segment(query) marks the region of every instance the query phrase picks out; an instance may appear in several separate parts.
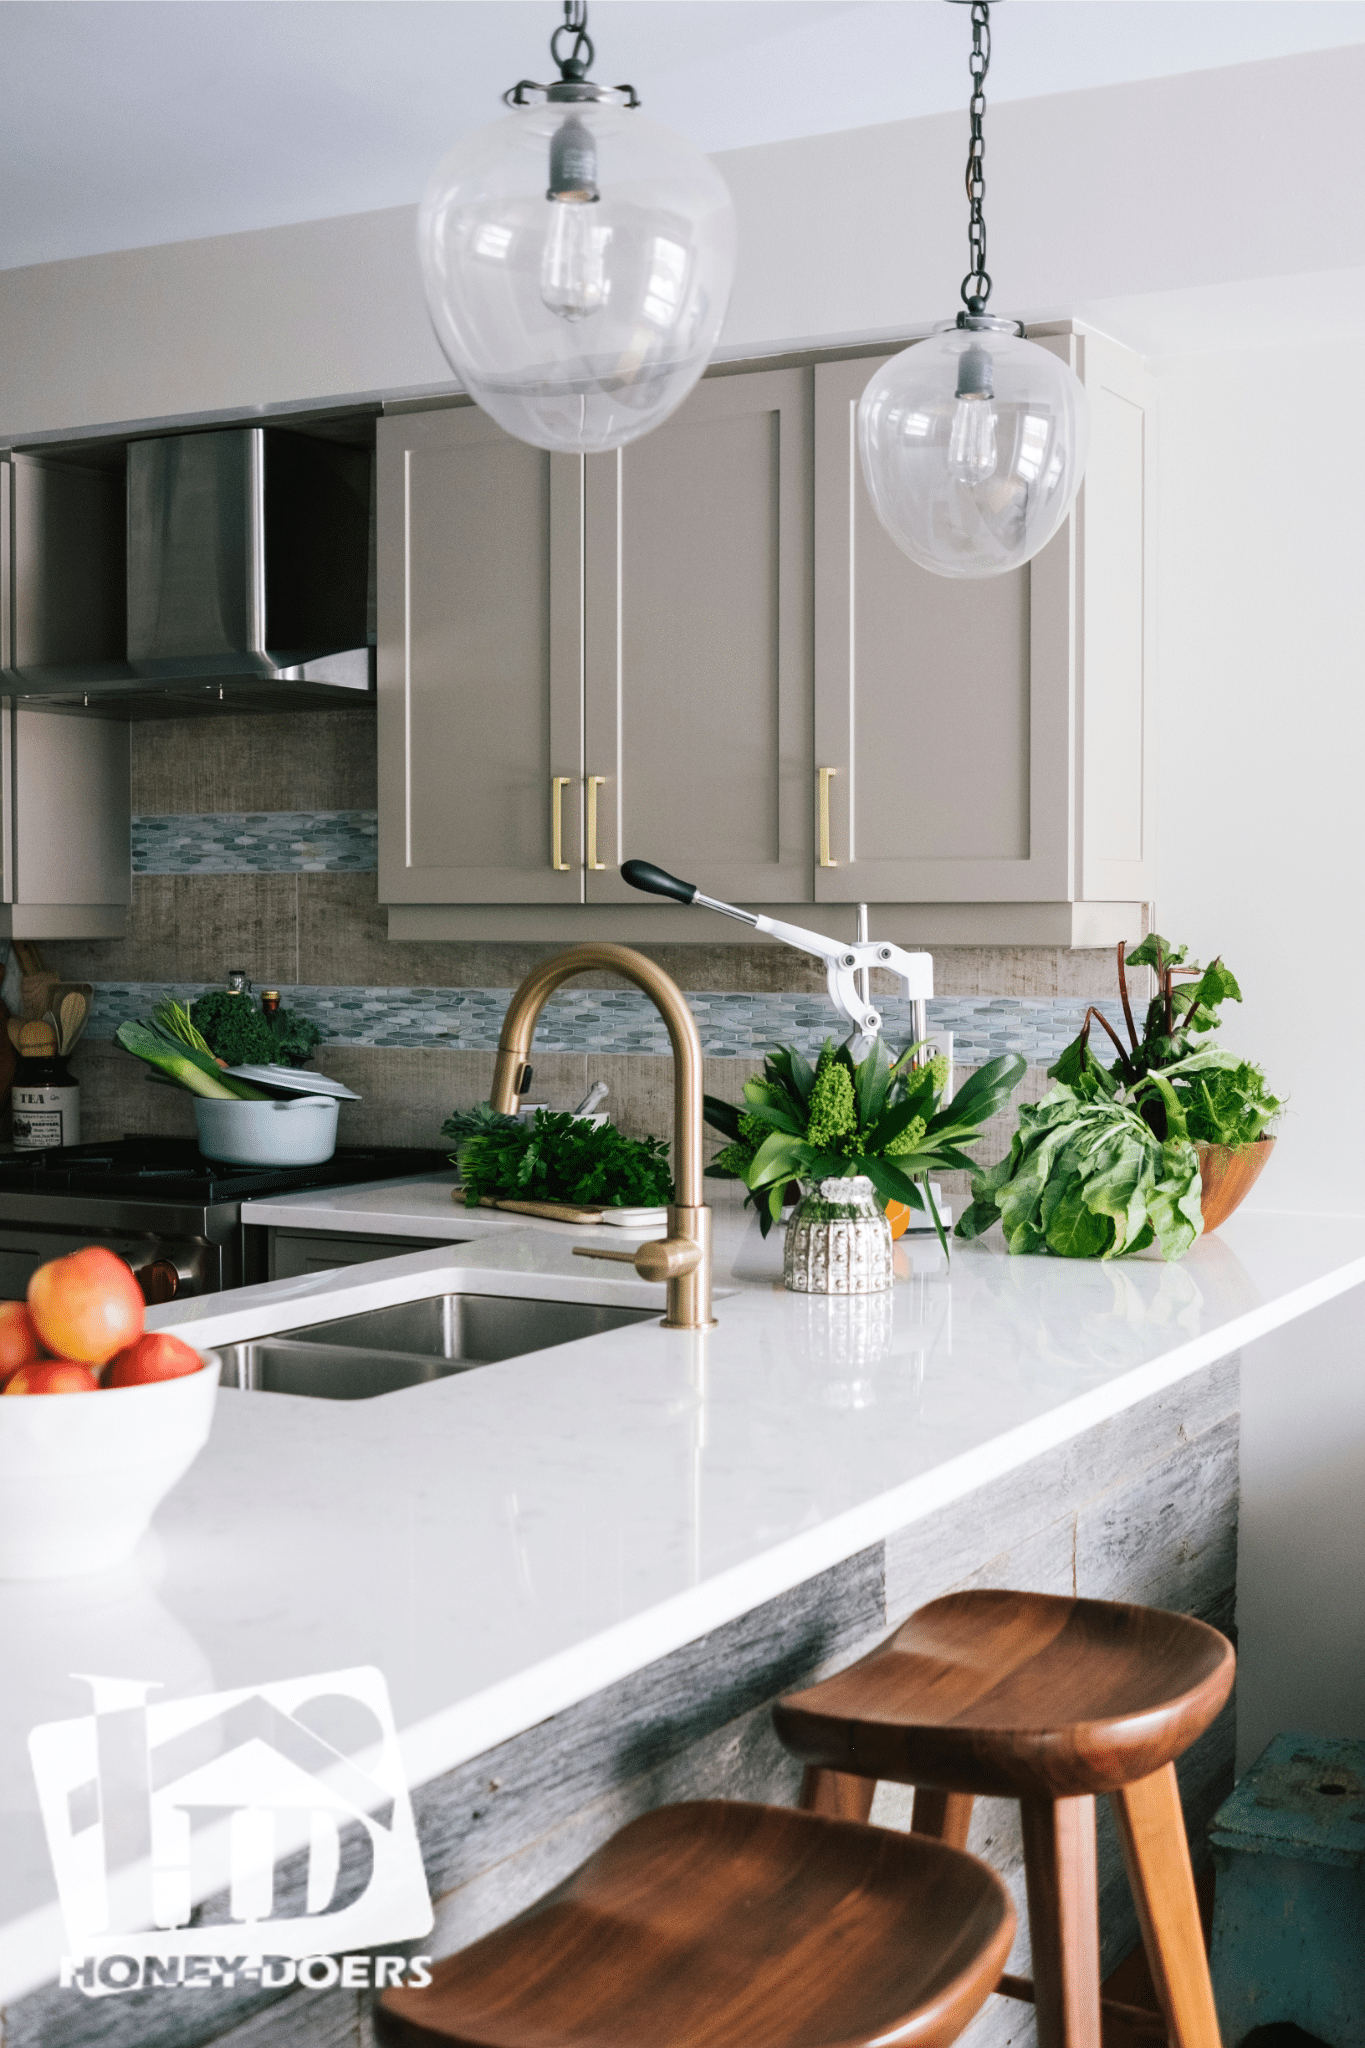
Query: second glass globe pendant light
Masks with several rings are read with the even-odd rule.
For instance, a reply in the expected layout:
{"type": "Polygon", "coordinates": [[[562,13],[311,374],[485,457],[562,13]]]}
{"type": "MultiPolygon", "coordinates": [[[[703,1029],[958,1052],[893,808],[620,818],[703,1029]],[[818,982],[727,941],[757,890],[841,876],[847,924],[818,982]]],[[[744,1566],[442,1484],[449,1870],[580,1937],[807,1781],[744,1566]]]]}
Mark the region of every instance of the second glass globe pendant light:
{"type": "Polygon", "coordinates": [[[920,566],[947,577],[978,578],[1013,570],[1039,552],[1068,516],[1082,478],[1089,435],[1086,393],[1071,369],[1056,356],[1024,338],[1023,324],[987,314],[992,281],[986,269],[984,150],[985,81],[990,59],[989,0],[972,0],[971,131],[966,178],[971,268],[960,287],[964,310],[929,337],[898,354],[874,374],[859,403],[858,430],[863,475],[876,512],[892,539],[920,566]]]}
{"type": "Polygon", "coordinates": [[[587,0],[564,0],[564,18],[550,44],[561,77],[545,86],[525,79],[503,95],[511,114],[458,143],[433,174],[418,216],[419,252],[430,314],[443,351],[476,402],[513,435],[542,448],[580,452],[616,448],[649,432],[672,412],[696,384],[717,342],[735,269],[735,218],[729,193],[717,171],[693,145],[643,115],[633,86],[601,87],[586,77],[595,52],[587,33],[587,0]]]}

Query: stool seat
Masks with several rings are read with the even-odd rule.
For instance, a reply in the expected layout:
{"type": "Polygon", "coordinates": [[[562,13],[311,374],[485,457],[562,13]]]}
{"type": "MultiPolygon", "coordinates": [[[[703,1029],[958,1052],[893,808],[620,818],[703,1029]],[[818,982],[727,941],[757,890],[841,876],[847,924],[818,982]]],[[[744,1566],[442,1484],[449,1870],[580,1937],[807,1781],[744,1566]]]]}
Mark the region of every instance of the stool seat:
{"type": "Polygon", "coordinates": [[[946,2048],[999,1981],[1012,1942],[1016,1917],[1005,1886],[984,1864],[938,1842],[806,1813],[735,1802],[699,1802],[661,1808],[632,1821],[532,1911],[437,1965],[429,1988],[385,1990],[374,2009],[377,2035],[390,2048],[778,2048],[851,2048],[893,2035],[898,2048],[946,2048]]]}
{"type": "Polygon", "coordinates": [[[776,1729],[786,1747],[810,1766],[956,1793],[1055,1799],[1110,1792],[1153,1773],[1182,1753],[1215,1719],[1231,1691],[1236,1666],[1232,1646],[1216,1630],[1188,1616],[1131,1605],[1020,1592],[976,1590],[942,1597],[917,1612],[884,1644],[844,1672],[782,1700],[775,1710],[776,1729]]]}

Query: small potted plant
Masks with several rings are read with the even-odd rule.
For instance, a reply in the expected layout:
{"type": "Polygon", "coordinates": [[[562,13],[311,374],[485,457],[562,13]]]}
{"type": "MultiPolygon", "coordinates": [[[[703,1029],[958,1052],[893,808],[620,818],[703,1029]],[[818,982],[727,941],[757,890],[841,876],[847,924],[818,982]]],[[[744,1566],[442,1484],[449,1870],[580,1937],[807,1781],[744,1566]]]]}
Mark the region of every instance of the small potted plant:
{"type": "Polygon", "coordinates": [[[971,1075],[948,1104],[943,1102],[948,1063],[925,1043],[915,1044],[895,1059],[880,1037],[862,1061],[855,1064],[848,1048],[827,1040],[814,1067],[793,1046],[779,1046],[765,1058],[763,1073],[745,1083],[743,1109],[708,1095],[705,1100],[706,1121],[729,1141],[707,1169],[707,1176],[742,1180],[765,1236],[778,1219],[793,1182],[809,1192],[829,1181],[866,1178],[882,1201],[929,1213],[946,1251],[947,1241],[927,1182],[931,1173],[975,1168],[962,1148],[979,1139],[983,1125],[1005,1105],[1026,1068],[1021,1055],[995,1058],[971,1075]]]}

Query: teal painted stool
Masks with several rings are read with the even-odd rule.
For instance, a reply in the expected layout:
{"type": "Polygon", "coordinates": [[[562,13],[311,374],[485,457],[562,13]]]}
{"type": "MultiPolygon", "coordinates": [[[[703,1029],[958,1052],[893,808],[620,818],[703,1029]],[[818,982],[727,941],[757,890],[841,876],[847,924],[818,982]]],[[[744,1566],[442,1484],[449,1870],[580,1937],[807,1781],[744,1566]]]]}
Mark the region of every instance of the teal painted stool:
{"type": "Polygon", "coordinates": [[[1274,1739],[1217,1812],[1209,1830],[1217,1872],[1210,1969],[1224,2048],[1236,2048],[1254,2028],[1290,2021],[1332,2048],[1361,2048],[1365,2041],[1365,1742],[1284,1733],[1274,1739]]]}

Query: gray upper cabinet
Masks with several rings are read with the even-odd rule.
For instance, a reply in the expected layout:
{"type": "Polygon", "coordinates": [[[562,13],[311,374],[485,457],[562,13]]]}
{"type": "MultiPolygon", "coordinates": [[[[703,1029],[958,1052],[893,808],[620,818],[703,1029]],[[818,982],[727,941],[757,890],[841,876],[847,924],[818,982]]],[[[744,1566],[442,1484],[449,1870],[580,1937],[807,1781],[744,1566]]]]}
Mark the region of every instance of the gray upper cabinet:
{"type": "Polygon", "coordinates": [[[380,896],[389,904],[574,904],[582,901],[582,459],[551,456],[508,436],[473,406],[394,416],[378,427],[378,659],[380,896]]]}
{"type": "MultiPolygon", "coordinates": [[[[131,898],[130,732],[127,723],[40,708],[0,695],[0,938],[122,937],[131,898]]],[[[47,463],[20,455],[0,461],[0,674],[13,687],[26,669],[42,665],[92,683],[119,668],[109,650],[122,648],[123,596],[120,552],[105,544],[108,528],[121,520],[121,475],[47,463]]]]}
{"type": "Polygon", "coordinates": [[[616,872],[626,857],[648,857],[728,901],[809,902],[811,861],[811,371],[805,368],[708,378],[663,427],[620,451],[586,459],[585,745],[588,903],[642,903],[616,872]]]}
{"type": "Polygon", "coordinates": [[[1104,339],[1067,330],[1032,337],[1071,363],[1088,389],[1093,430],[1086,479],[1072,516],[1040,555],[1018,572],[978,581],[943,579],[920,569],[896,548],[879,525],[861,481],[855,443],[856,406],[876,360],[821,364],[816,377],[816,900],[825,903],[1052,906],[1052,923],[1021,915],[1019,933],[1093,944],[1126,934],[1136,905],[1152,895],[1153,788],[1150,767],[1148,534],[1151,393],[1139,362],[1104,339]]]}
{"type": "Polygon", "coordinates": [[[876,904],[885,934],[936,942],[1103,944],[1135,933],[1153,887],[1151,511],[1152,399],[1141,363],[1116,345],[1063,324],[1033,336],[1072,363],[1089,392],[1093,428],[1086,482],[1066,526],[1024,570],[979,582],[938,578],[912,565],[880,529],[862,485],[855,442],[856,406],[876,359],[710,375],[657,432],[610,455],[552,458],[509,438],[472,406],[390,416],[379,425],[380,886],[402,936],[677,936],[677,912],[628,891],[616,872],[625,857],[648,857],[731,902],[827,906],[822,924],[852,933],[854,904],[876,904]]]}

